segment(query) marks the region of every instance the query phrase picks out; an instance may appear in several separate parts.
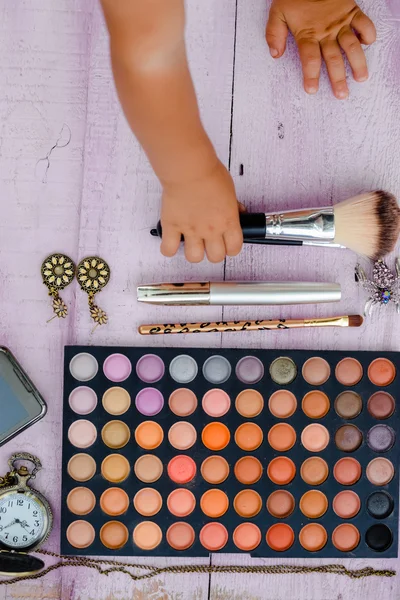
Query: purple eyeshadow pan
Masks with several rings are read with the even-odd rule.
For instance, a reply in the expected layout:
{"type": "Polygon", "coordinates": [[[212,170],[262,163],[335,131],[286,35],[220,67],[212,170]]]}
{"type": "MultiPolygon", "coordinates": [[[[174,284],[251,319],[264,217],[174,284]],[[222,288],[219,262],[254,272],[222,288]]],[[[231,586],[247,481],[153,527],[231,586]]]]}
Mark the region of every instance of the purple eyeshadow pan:
{"type": "Polygon", "coordinates": [[[143,382],[148,383],[154,383],[160,380],[164,376],[165,370],[165,366],[163,360],[158,356],[154,354],[147,354],[140,358],[136,365],[136,372],[138,376],[143,382]]]}
{"type": "Polygon", "coordinates": [[[155,388],[149,387],[143,389],[137,394],[135,402],[136,407],[138,411],[142,414],[146,416],[153,416],[159,413],[162,409],[164,405],[164,399],[162,393],[155,388]]]}
{"type": "Polygon", "coordinates": [[[124,381],[131,375],[132,366],[130,361],[124,354],[116,353],[109,356],[105,361],[103,366],[103,370],[105,375],[110,381],[115,382],[120,382],[124,381]]]}
{"type": "Polygon", "coordinates": [[[396,435],[394,429],[386,425],[382,424],[378,424],[370,429],[367,435],[367,442],[369,447],[376,452],[385,452],[389,450],[394,444],[396,435]]]}
{"type": "Polygon", "coordinates": [[[255,384],[259,382],[262,378],[264,374],[264,367],[262,362],[257,358],[253,356],[246,356],[239,360],[236,366],[236,375],[239,380],[243,383],[248,384],[255,384]]]}

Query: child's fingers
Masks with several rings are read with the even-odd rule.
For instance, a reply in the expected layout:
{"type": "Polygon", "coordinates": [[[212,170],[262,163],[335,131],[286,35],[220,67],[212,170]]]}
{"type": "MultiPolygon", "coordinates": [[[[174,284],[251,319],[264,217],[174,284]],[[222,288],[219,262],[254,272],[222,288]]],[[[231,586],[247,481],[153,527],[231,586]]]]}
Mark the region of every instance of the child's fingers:
{"type": "Polygon", "coordinates": [[[328,73],[333,92],[338,99],[344,99],[348,97],[348,91],[344,61],[342,55],[338,42],[335,40],[327,39],[321,41],[322,54],[327,66],[328,73]]]}
{"type": "Polygon", "coordinates": [[[235,256],[239,254],[242,248],[243,242],[243,234],[241,229],[238,225],[236,228],[229,230],[224,233],[224,240],[226,251],[227,256],[235,256]]]}
{"type": "Polygon", "coordinates": [[[305,91],[310,94],[315,94],[318,90],[321,65],[321,53],[319,44],[317,40],[309,39],[304,38],[297,40],[298,49],[302,65],[305,91]]]}
{"type": "Polygon", "coordinates": [[[368,72],[366,58],[360,42],[355,34],[350,27],[346,27],[339,32],[338,41],[341,47],[346,54],[352,70],[355,81],[365,81],[368,77],[368,72]]]}
{"type": "Polygon", "coordinates": [[[282,56],[285,51],[288,34],[288,28],[286,23],[282,14],[275,10],[271,9],[268,20],[266,30],[266,38],[270,51],[271,57],[276,58],[282,56]]]}
{"type": "Polygon", "coordinates": [[[187,235],[189,236],[185,236],[184,249],[186,259],[190,262],[194,263],[198,263],[202,261],[204,257],[204,242],[202,238],[191,235],[187,235]]]}
{"type": "Polygon", "coordinates": [[[372,21],[360,10],[359,10],[354,17],[350,25],[359,33],[361,43],[369,45],[375,42],[376,38],[376,30],[374,25],[372,21]]]}
{"type": "Polygon", "coordinates": [[[178,250],[180,243],[181,239],[181,235],[179,231],[172,227],[167,225],[163,225],[163,235],[160,249],[162,254],[167,257],[171,257],[175,255],[178,250]]]}
{"type": "Polygon", "coordinates": [[[226,250],[224,241],[222,236],[212,238],[205,240],[205,247],[207,256],[209,261],[213,263],[221,262],[225,259],[226,255],[226,250]]]}

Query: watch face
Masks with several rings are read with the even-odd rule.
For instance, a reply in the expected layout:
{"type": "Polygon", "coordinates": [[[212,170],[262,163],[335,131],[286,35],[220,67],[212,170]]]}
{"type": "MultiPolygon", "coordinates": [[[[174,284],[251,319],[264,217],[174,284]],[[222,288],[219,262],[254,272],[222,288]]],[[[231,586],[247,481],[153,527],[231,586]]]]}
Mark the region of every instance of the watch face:
{"type": "Polygon", "coordinates": [[[34,494],[29,492],[19,493],[16,491],[10,491],[0,495],[0,545],[6,546],[12,548],[20,549],[34,546],[44,534],[48,522],[46,510],[38,498],[34,494]]]}

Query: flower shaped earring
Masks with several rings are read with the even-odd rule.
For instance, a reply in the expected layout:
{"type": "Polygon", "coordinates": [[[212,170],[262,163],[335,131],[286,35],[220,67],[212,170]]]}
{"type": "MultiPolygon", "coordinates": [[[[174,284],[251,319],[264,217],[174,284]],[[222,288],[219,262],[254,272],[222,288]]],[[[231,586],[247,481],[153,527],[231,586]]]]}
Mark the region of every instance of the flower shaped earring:
{"type": "Polygon", "coordinates": [[[92,318],[96,324],[93,330],[99,325],[103,325],[107,323],[108,319],[107,313],[95,304],[95,294],[99,292],[106,286],[109,281],[110,275],[110,269],[108,265],[102,258],[96,257],[86,257],[77,265],[77,279],[81,289],[87,293],[90,312],[92,318]]]}
{"type": "Polygon", "coordinates": [[[48,289],[49,295],[53,297],[52,307],[55,314],[48,322],[56,318],[66,318],[68,311],[67,306],[58,293],[69,285],[73,281],[75,273],[75,263],[66,255],[58,253],[54,253],[46,258],[41,267],[41,271],[43,282],[48,289]]]}

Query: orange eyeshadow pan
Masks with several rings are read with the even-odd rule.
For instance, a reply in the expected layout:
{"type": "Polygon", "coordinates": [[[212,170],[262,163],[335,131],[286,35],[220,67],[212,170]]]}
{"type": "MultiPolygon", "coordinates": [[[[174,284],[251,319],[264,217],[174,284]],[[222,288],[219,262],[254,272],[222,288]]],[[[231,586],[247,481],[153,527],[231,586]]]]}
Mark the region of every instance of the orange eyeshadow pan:
{"type": "Polygon", "coordinates": [[[207,562],[211,553],[232,553],[291,564],[292,559],[323,559],[326,563],[351,558],[367,560],[397,558],[399,539],[400,396],[397,383],[400,355],[394,352],[289,350],[275,348],[254,350],[242,347],[239,335],[237,348],[188,347],[189,337],[180,338],[185,348],[174,348],[175,336],[148,336],[151,347],[66,346],[65,351],[62,462],[61,554],[83,560],[87,556],[102,556],[111,563],[126,556],[133,565],[147,556],[151,560],[184,558],[187,564],[199,559],[207,562]]]}

